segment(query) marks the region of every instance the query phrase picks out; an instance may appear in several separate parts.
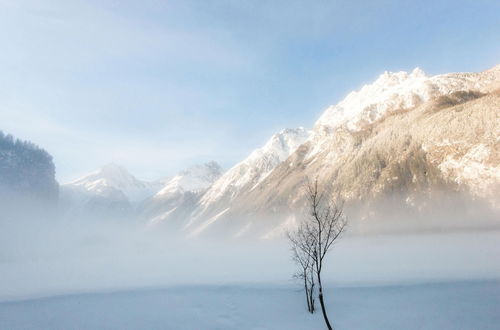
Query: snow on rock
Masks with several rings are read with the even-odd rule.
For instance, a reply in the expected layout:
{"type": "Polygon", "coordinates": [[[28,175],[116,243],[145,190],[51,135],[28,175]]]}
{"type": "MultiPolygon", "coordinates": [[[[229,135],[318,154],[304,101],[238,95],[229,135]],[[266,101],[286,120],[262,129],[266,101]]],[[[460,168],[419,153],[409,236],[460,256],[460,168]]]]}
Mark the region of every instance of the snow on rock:
{"type": "Polygon", "coordinates": [[[490,157],[491,151],[485,144],[479,144],[470,148],[468,152],[460,157],[453,157],[457,155],[448,155],[444,161],[439,166],[440,170],[446,175],[455,178],[455,181],[459,184],[467,184],[470,186],[474,193],[480,195],[481,192],[488,191],[488,187],[500,183],[500,166],[498,163],[491,166],[488,165],[486,161],[490,157]]]}
{"type": "Polygon", "coordinates": [[[165,223],[169,223],[176,222],[180,228],[184,225],[181,220],[186,217],[186,214],[190,214],[201,196],[215,180],[219,178],[222,173],[222,169],[218,163],[212,161],[207,163],[193,166],[180,172],[175,176],[165,181],[161,189],[151,198],[144,203],[143,208],[147,220],[148,226],[153,226],[165,223]]]}
{"type": "Polygon", "coordinates": [[[167,180],[164,186],[155,194],[154,198],[162,198],[173,194],[179,192],[191,191],[192,192],[199,192],[208,188],[222,173],[222,169],[218,163],[212,161],[207,163],[193,166],[180,172],[175,176],[169,180],[167,180]]]}
{"type": "Polygon", "coordinates": [[[328,107],[316,123],[314,129],[316,134],[322,131],[330,131],[342,125],[352,131],[360,130],[364,125],[372,123],[395,111],[409,109],[419,105],[437,96],[450,94],[456,91],[480,90],[498,80],[500,69],[492,69],[482,73],[455,73],[439,75],[431,77],[427,76],[419,67],[410,72],[384,72],[374,83],[364,86],[358,91],[352,92],[343,100],[335,105],[328,107]]]}
{"type": "Polygon", "coordinates": [[[224,215],[228,210],[229,212],[229,208],[225,208],[225,209],[209,219],[199,226],[188,235],[191,237],[193,237],[200,234],[203,231],[211,224],[224,215]]]}
{"type": "MultiPolygon", "coordinates": [[[[400,113],[398,124],[405,131],[413,127],[401,118],[410,116],[413,110],[423,111],[425,106],[433,107],[442,99],[453,99],[462,94],[482,97],[500,87],[500,66],[478,73],[452,73],[433,76],[426,75],[421,69],[417,68],[410,72],[385,72],[372,83],[364,86],[359,90],[352,92],[337,104],[327,108],[315,124],[311,132],[303,128],[284,130],[276,134],[261,148],[254,151],[244,160],[233,167],[218,179],[201,198],[195,207],[194,211],[187,216],[187,225],[183,228],[192,234],[211,231],[215,227],[226,229],[229,222],[233,226],[237,235],[242,235],[253,226],[243,215],[252,210],[271,210],[275,203],[281,203],[297,196],[292,192],[283,190],[279,192],[281,198],[274,198],[277,191],[273,188],[287,181],[282,187],[294,187],[293,180],[308,174],[330,179],[341,159],[346,160],[347,155],[353,155],[356,151],[353,146],[359,132],[370,134],[369,128],[379,125],[383,129],[388,130],[384,123],[393,122],[389,117],[393,114],[400,113]],[[301,144],[305,147],[293,158],[303,162],[304,166],[294,166],[290,171],[278,166],[297,150],[301,144]],[[270,205],[252,204],[254,200],[257,203],[271,203],[270,205]],[[289,175],[291,172],[298,171],[297,175],[289,175]],[[237,221],[248,222],[236,225],[237,221]]],[[[467,183],[481,191],[485,182],[491,187],[491,182],[498,182],[497,166],[485,166],[484,157],[493,152],[479,148],[459,159],[462,155],[450,156],[441,167],[442,158],[436,165],[460,184],[467,183]]],[[[430,127],[428,131],[443,131],[449,123],[443,119],[440,127],[430,127]]],[[[396,185],[398,177],[390,174],[386,180],[393,182],[386,185],[396,185]]],[[[406,134],[397,132],[394,139],[407,139],[406,134]]],[[[274,228],[269,224],[268,232],[263,235],[272,237],[274,228]]],[[[346,187],[352,184],[345,173],[346,187]]],[[[418,130],[412,130],[415,138],[420,137],[418,130]]],[[[375,140],[383,142],[384,133],[375,140]]],[[[422,143],[432,143],[423,136],[422,143]]],[[[275,225],[276,231],[281,231],[281,227],[275,225]]],[[[460,131],[459,125],[451,129],[460,131]]],[[[351,193],[345,188],[346,197],[351,193]]],[[[414,183],[418,180],[414,174],[414,183]]],[[[351,165],[356,165],[354,160],[351,165]]]]}
{"type": "Polygon", "coordinates": [[[189,232],[189,236],[196,236],[222,218],[231,211],[231,202],[244,193],[248,193],[270,174],[272,170],[284,161],[301,145],[309,138],[311,132],[301,127],[294,129],[285,129],[273,135],[269,141],[262,147],[253,151],[247,158],[230,169],[216,181],[210,187],[203,195],[183,228],[189,232]]]}
{"type": "Polygon", "coordinates": [[[158,183],[148,182],[139,180],[122,167],[112,163],[106,165],[99,169],[85,176],[63,186],[74,191],[79,191],[90,195],[105,196],[109,195],[109,191],[117,191],[125,195],[130,202],[135,203],[139,202],[152,195],[158,188],[158,183]]]}
{"type": "Polygon", "coordinates": [[[237,193],[237,191],[243,187],[253,187],[260,182],[278,165],[283,161],[308,139],[310,132],[302,127],[295,129],[285,129],[273,135],[269,141],[261,148],[254,151],[243,161],[234,166],[215,182],[203,197],[200,203],[206,206],[216,201],[224,195],[229,194],[232,199],[237,193]]]}
{"type": "Polygon", "coordinates": [[[500,65],[489,70],[478,73],[453,73],[431,76],[426,75],[420,68],[416,68],[410,73],[402,71],[398,72],[384,72],[374,83],[363,86],[359,91],[350,92],[340,103],[328,107],[316,122],[310,138],[313,147],[306,158],[310,159],[319,152],[323,151],[325,141],[329,139],[335,130],[341,127],[352,132],[360,131],[367,126],[381,120],[391,114],[399,111],[411,109],[439,96],[446,95],[459,91],[472,91],[487,92],[500,87],[500,65]]]}
{"type": "Polygon", "coordinates": [[[372,122],[380,118],[389,110],[397,108],[407,108],[415,106],[421,102],[427,100],[432,92],[432,86],[426,82],[430,80],[421,69],[417,68],[410,73],[404,72],[391,73],[386,71],[372,84],[363,86],[359,91],[349,93],[346,98],[336,105],[328,107],[316,123],[316,127],[324,126],[333,128],[345,123],[349,129],[356,130],[363,121],[372,122]]]}

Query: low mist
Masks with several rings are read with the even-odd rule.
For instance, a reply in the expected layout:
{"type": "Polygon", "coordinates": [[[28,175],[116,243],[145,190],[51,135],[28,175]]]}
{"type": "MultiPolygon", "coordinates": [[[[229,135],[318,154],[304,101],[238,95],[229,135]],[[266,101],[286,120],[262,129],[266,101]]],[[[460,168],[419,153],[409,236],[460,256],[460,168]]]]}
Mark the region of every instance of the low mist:
{"type": "MultiPolygon", "coordinates": [[[[6,300],[76,293],[184,285],[270,285],[289,286],[298,284],[291,277],[295,267],[290,259],[288,243],[283,237],[271,240],[251,239],[246,240],[211,238],[207,237],[186,239],[179,234],[147,227],[132,219],[105,221],[89,218],[76,221],[62,217],[56,210],[39,207],[23,208],[26,204],[10,207],[11,213],[3,219],[0,237],[0,300],[6,300]]],[[[456,230],[417,232],[407,231],[403,234],[364,233],[356,228],[356,222],[352,220],[346,234],[334,247],[325,270],[325,278],[331,285],[349,286],[500,278],[500,264],[497,259],[500,254],[500,231],[496,229],[456,230]]]]}

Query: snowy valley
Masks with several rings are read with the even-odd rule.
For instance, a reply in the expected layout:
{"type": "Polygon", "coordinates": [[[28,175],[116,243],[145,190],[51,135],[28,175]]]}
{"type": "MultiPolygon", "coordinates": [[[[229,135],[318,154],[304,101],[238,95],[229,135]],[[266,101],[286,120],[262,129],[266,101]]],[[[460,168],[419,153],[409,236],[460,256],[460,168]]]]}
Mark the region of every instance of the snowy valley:
{"type": "Polygon", "coordinates": [[[164,1],[0,0],[0,330],[500,330],[500,1],[368,1],[320,0],[226,1],[172,0],[164,1]]]}
{"type": "MultiPolygon", "coordinates": [[[[321,329],[323,324],[318,314],[306,314],[297,281],[290,278],[294,271],[285,234],[296,227],[309,211],[304,189],[307,179],[316,180],[328,199],[343,200],[348,221],[346,233],[329,257],[325,277],[328,308],[332,311],[335,326],[341,329],[421,329],[466,328],[493,329],[499,321],[500,264],[497,259],[500,252],[500,65],[481,73],[453,73],[428,77],[420,68],[409,72],[384,72],[379,78],[324,110],[312,128],[283,129],[226,171],[215,161],[193,165],[173,175],[152,181],[142,181],[121,166],[111,163],[78,179],[58,186],[59,204],[46,213],[30,207],[33,196],[12,203],[4,216],[15,221],[0,223],[5,230],[0,234],[0,329],[99,329],[321,329]],[[14,216],[19,209],[26,209],[21,220],[14,216]]],[[[17,172],[18,164],[30,163],[26,170],[33,174],[24,183],[1,181],[2,193],[39,186],[40,181],[55,196],[54,166],[48,153],[27,143],[17,142],[28,150],[16,151],[14,139],[3,136],[0,156],[10,160],[4,170],[17,172]],[[23,159],[31,154],[41,156],[40,166],[23,159]]]]}

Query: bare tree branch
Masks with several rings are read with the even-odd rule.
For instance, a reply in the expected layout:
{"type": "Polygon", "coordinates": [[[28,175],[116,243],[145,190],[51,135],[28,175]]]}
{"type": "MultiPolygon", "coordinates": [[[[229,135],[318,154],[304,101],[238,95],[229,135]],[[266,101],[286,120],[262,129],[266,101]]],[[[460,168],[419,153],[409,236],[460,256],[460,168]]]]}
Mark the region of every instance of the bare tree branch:
{"type": "MultiPolygon", "coordinates": [[[[316,280],[318,285],[318,294],[324,319],[329,330],[333,329],[327,316],[321,279],[325,258],[335,242],[340,238],[346,227],[347,221],[343,211],[343,203],[338,203],[328,199],[325,190],[320,190],[317,179],[313,183],[308,179],[305,189],[307,202],[310,209],[310,217],[301,222],[296,230],[287,234],[292,246],[293,259],[302,268],[301,279],[307,278],[308,274],[306,270],[310,270],[316,274],[315,280],[312,275],[310,281],[304,280],[306,295],[310,287],[314,287],[316,280]]],[[[310,303],[310,299],[308,297],[308,307],[310,303]]]]}

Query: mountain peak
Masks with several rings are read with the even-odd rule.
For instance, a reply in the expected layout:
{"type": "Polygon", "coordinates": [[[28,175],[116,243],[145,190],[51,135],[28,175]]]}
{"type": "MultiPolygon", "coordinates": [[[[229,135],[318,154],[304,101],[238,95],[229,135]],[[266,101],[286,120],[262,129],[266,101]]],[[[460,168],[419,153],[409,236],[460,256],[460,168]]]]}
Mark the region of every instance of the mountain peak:
{"type": "Polygon", "coordinates": [[[216,212],[221,201],[235,198],[241,192],[249,191],[265,178],[273,169],[281,163],[310,137],[310,132],[302,127],[294,129],[284,129],[272,136],[263,147],[255,150],[244,160],[231,168],[215,182],[203,196],[200,202],[201,206],[197,213],[200,214],[204,212],[216,212]],[[207,211],[210,207],[211,210],[207,211]]]}
{"type": "MultiPolygon", "coordinates": [[[[371,84],[367,84],[357,91],[352,92],[338,104],[328,107],[315,125],[315,134],[322,135],[322,132],[328,132],[342,125],[352,131],[360,130],[366,125],[381,119],[390,113],[395,111],[409,109],[438,96],[449,94],[455,91],[479,90],[492,82],[477,73],[466,75],[462,73],[438,75],[431,77],[427,76],[424,71],[417,67],[410,73],[404,71],[396,72],[385,72],[381,75],[371,84]]],[[[494,80],[494,76],[489,80],[494,80]]]]}
{"type": "Polygon", "coordinates": [[[189,175],[210,174],[214,174],[218,175],[222,172],[222,168],[221,167],[217,162],[213,161],[208,161],[208,162],[191,166],[179,172],[178,175],[189,175]]]}
{"type": "Polygon", "coordinates": [[[422,69],[417,67],[410,72],[402,71],[396,72],[386,71],[377,78],[374,83],[364,86],[368,87],[376,85],[387,87],[396,85],[404,82],[408,80],[413,80],[417,79],[428,78],[428,77],[422,69]]]}
{"type": "Polygon", "coordinates": [[[414,68],[410,75],[410,76],[418,78],[424,77],[425,78],[427,77],[426,73],[419,67],[415,67],[417,68],[414,68]]]}
{"type": "Polygon", "coordinates": [[[109,191],[110,189],[120,191],[132,202],[137,202],[150,195],[153,188],[153,184],[139,180],[132,175],[123,167],[114,163],[109,163],[91,173],[65,185],[66,186],[80,189],[89,193],[102,194],[109,191]]]}
{"type": "Polygon", "coordinates": [[[294,129],[288,128],[283,129],[277,133],[276,133],[268,140],[264,146],[254,151],[244,162],[250,162],[257,158],[261,158],[266,155],[270,156],[271,154],[278,157],[281,162],[292,152],[307,140],[311,132],[302,127],[294,129]]]}
{"type": "Polygon", "coordinates": [[[164,186],[155,196],[157,198],[162,198],[180,192],[190,191],[193,192],[199,192],[209,187],[222,173],[222,168],[216,161],[210,161],[209,162],[195,165],[181,171],[175,176],[166,182],[164,186]]]}
{"type": "Polygon", "coordinates": [[[111,186],[115,186],[116,189],[128,182],[137,181],[137,179],[128,172],[125,168],[114,163],[109,163],[94,171],[89,174],[69,183],[69,184],[74,185],[86,185],[90,182],[94,182],[99,181],[111,186]]]}

